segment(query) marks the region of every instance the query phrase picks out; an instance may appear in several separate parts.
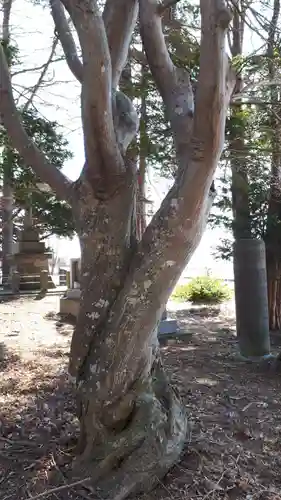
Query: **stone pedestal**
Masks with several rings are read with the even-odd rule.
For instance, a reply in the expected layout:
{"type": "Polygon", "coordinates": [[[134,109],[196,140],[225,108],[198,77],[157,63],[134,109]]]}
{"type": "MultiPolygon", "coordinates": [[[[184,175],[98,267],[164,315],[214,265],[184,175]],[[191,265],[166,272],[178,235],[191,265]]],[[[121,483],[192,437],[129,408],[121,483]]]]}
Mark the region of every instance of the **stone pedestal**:
{"type": "Polygon", "coordinates": [[[77,318],[79,310],[80,304],[80,299],[81,293],[79,288],[75,288],[77,289],[70,289],[66,291],[65,296],[61,297],[60,302],[60,311],[59,309],[60,314],[66,315],[70,315],[76,318],[77,318]]]}
{"type": "MultiPolygon", "coordinates": [[[[18,272],[20,277],[19,284],[19,290],[41,290],[40,275],[44,272],[48,272],[48,260],[50,257],[50,253],[45,251],[45,244],[39,241],[39,235],[35,228],[31,227],[25,227],[21,234],[18,247],[18,252],[14,254],[14,269],[18,272]]],[[[48,275],[48,288],[56,288],[49,274],[48,275]]]]}
{"type": "Polygon", "coordinates": [[[240,354],[242,358],[251,361],[259,361],[270,356],[270,345],[268,311],[266,261],[265,246],[263,240],[253,239],[240,239],[235,242],[234,247],[234,266],[235,288],[236,314],[236,328],[240,354]]]}

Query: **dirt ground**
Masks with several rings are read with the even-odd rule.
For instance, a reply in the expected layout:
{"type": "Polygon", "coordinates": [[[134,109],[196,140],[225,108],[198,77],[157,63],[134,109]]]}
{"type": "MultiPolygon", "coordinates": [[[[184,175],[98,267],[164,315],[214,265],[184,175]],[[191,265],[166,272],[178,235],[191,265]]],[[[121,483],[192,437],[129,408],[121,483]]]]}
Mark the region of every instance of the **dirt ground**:
{"type": "MultiPolygon", "coordinates": [[[[231,307],[221,309],[180,309],[173,312],[190,335],[181,342],[171,342],[162,349],[164,360],[173,382],[180,389],[189,417],[191,430],[182,459],[159,485],[158,489],[142,498],[146,500],[166,499],[237,500],[281,500],[281,414],[280,391],[281,375],[269,370],[237,361],[234,317],[231,307]]],[[[42,300],[26,299],[0,303],[0,500],[19,500],[32,498],[49,489],[67,485],[73,447],[78,428],[74,413],[73,390],[66,371],[72,326],[62,322],[56,314],[58,306],[58,297],[48,296],[42,300]]],[[[99,494],[86,483],[59,490],[45,496],[46,499],[100,499],[99,494]]],[[[275,336],[273,351],[278,350],[279,338],[275,336]]]]}

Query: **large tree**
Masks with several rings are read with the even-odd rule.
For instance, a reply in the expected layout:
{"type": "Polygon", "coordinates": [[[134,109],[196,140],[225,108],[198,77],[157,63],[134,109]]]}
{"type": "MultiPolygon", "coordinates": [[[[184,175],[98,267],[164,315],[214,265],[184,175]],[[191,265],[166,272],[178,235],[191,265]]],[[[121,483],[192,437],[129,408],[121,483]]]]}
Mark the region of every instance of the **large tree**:
{"type": "MultiPolygon", "coordinates": [[[[232,55],[243,63],[243,75],[246,83],[244,90],[248,88],[248,92],[241,93],[242,79],[238,80],[232,106],[230,118],[227,125],[227,133],[226,162],[230,162],[232,179],[229,178],[229,172],[223,173],[220,192],[214,204],[219,210],[212,215],[211,221],[232,231],[234,240],[245,238],[263,238],[266,244],[269,320],[270,330],[281,330],[281,295],[280,226],[281,218],[280,205],[281,149],[280,126],[280,96],[278,76],[280,72],[280,1],[260,2],[260,12],[251,11],[251,5],[243,0],[236,0],[232,36],[232,55]],[[254,32],[256,22],[261,30],[259,34],[263,45],[253,54],[247,57],[243,56],[243,34],[248,24],[254,32]],[[266,19],[262,13],[263,5],[266,10],[266,19]],[[255,21],[248,18],[251,13],[255,16],[255,21]]],[[[232,241],[226,239],[218,248],[221,257],[230,258],[232,254],[232,241]]]]}
{"type": "Polygon", "coordinates": [[[2,120],[14,146],[42,180],[49,184],[58,197],[67,200],[71,207],[81,245],[81,307],[71,346],[69,371],[76,381],[81,429],[76,469],[88,472],[99,487],[99,494],[105,498],[121,500],[133,492],[152,487],[166,472],[180,455],[186,438],[187,418],[178,396],[168,383],[160,358],[157,337],[157,326],[170,293],[201,238],[213,198],[211,183],[223,148],[225,120],[235,78],[225,53],[225,38],[231,16],[223,0],[200,0],[201,18],[200,67],[196,90],[195,107],[189,73],[173,64],[166,46],[161,19],[170,1],[161,4],[154,0],[107,0],[101,16],[96,0],[51,0],[51,9],[56,27],[69,67],[81,84],[81,115],[85,148],[85,162],[78,180],[72,183],[49,161],[27,136],[15,107],[8,68],[3,51],[0,58],[0,109],[2,120]],[[137,17],[146,57],[152,74],[164,104],[173,132],[178,170],[174,184],[144,233],[141,241],[137,242],[135,221],[136,165],[126,152],[137,131],[137,116],[128,98],[117,88],[126,59],[137,17]],[[81,52],[80,60],[65,14],[65,9],[70,16],[78,36],[81,52]]]}

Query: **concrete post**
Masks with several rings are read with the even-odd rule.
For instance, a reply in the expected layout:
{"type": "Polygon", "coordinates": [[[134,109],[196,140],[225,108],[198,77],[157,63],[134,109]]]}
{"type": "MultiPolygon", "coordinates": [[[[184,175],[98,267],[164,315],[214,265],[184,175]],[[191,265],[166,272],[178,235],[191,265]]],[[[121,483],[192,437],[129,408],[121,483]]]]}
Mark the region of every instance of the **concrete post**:
{"type": "Polygon", "coordinates": [[[12,293],[17,294],[15,293],[19,293],[20,283],[20,274],[18,271],[14,270],[11,275],[11,283],[12,293]]]}
{"type": "Polygon", "coordinates": [[[240,353],[242,357],[251,360],[258,360],[266,358],[270,355],[270,345],[268,311],[267,282],[266,269],[265,246],[263,240],[253,239],[239,239],[234,244],[234,267],[235,289],[236,315],[236,327],[240,353]]]}
{"type": "Polygon", "coordinates": [[[71,280],[70,277],[70,271],[67,271],[66,274],[66,284],[68,290],[70,287],[71,280]]]}
{"type": "Polygon", "coordinates": [[[47,270],[42,270],[40,273],[40,291],[43,292],[47,292],[48,288],[48,282],[49,274],[47,270]]]}

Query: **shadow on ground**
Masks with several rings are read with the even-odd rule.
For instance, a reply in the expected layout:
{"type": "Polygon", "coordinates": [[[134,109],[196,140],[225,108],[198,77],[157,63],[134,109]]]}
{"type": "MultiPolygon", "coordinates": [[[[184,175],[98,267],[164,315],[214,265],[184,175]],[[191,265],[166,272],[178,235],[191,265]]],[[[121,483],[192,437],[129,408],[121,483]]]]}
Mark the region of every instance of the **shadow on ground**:
{"type": "Polygon", "coordinates": [[[21,297],[19,295],[7,294],[4,293],[4,294],[0,292],[0,304],[5,303],[14,302],[20,299],[21,297]]]}
{"type": "MultiPolygon", "coordinates": [[[[173,383],[180,392],[189,417],[190,433],[182,459],[151,494],[143,496],[144,500],[168,499],[179,500],[187,499],[214,500],[280,500],[281,482],[281,452],[280,439],[281,429],[280,376],[271,372],[262,371],[255,366],[236,361],[236,341],[234,333],[234,319],[221,314],[193,313],[189,310],[176,313],[182,328],[192,332],[191,336],[178,343],[171,341],[162,350],[165,365],[173,383]]],[[[55,486],[60,486],[67,482],[73,450],[77,436],[73,389],[66,373],[67,353],[58,347],[59,340],[55,347],[38,351],[38,356],[31,361],[19,359],[2,366],[0,394],[1,414],[0,438],[1,500],[22,500],[55,486]]],[[[58,492],[47,497],[61,500],[82,498],[102,500],[82,486],[58,492]]],[[[64,323],[54,314],[43,320],[64,323]]],[[[10,355],[3,346],[4,358],[10,355]]]]}

